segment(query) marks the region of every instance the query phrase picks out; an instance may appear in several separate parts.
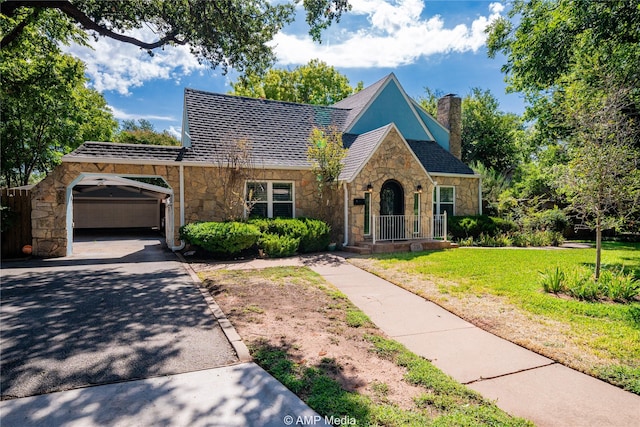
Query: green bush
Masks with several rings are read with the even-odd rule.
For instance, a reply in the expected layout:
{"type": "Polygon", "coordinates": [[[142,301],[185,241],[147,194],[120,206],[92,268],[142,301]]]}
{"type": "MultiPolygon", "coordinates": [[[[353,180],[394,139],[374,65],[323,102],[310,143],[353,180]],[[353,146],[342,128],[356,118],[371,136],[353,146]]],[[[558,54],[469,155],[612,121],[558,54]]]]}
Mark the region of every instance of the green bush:
{"type": "Polygon", "coordinates": [[[484,215],[478,216],[454,216],[448,217],[447,225],[449,234],[455,239],[463,239],[471,237],[475,239],[481,235],[490,236],[495,236],[500,233],[506,233],[514,230],[517,228],[516,224],[512,221],[484,215]]]}
{"type": "Polygon", "coordinates": [[[198,246],[212,253],[231,255],[239,253],[244,250],[249,248],[255,244],[260,236],[260,231],[258,227],[250,224],[238,222],[202,222],[200,223],[190,223],[180,228],[180,237],[187,242],[198,246]]]}
{"type": "Polygon", "coordinates": [[[321,251],[326,249],[330,241],[330,226],[323,221],[315,219],[305,218],[299,219],[306,224],[307,230],[306,234],[301,238],[299,251],[304,253],[321,251]]]}
{"type": "Polygon", "coordinates": [[[294,255],[297,251],[300,244],[300,238],[269,233],[264,233],[258,242],[258,247],[264,251],[266,255],[272,258],[285,257],[294,255]]]}
{"type": "Polygon", "coordinates": [[[568,218],[564,212],[556,207],[557,208],[541,211],[524,218],[523,225],[526,230],[537,231],[545,231],[563,233],[569,228],[570,223],[568,218]]]}

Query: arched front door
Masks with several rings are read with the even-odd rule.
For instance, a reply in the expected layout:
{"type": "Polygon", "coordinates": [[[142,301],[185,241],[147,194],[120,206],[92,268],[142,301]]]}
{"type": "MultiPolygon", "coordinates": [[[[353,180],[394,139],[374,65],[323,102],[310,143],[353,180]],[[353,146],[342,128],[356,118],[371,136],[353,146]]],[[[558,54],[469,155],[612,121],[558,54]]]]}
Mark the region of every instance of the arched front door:
{"type": "Polygon", "coordinates": [[[404,220],[405,207],[404,192],[400,183],[394,180],[389,180],[384,183],[381,189],[380,198],[380,228],[379,239],[390,240],[405,239],[404,220]]]}

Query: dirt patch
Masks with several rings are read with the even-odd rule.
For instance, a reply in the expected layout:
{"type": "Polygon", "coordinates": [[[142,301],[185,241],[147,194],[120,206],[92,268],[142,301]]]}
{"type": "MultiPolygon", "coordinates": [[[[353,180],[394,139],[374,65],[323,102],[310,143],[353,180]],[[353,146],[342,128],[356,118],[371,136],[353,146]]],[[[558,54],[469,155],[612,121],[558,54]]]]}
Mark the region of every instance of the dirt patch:
{"type": "Polygon", "coordinates": [[[346,313],[355,309],[347,299],[319,276],[305,268],[294,268],[280,267],[257,270],[234,271],[210,269],[204,264],[191,265],[197,269],[207,288],[248,346],[258,343],[267,343],[288,353],[298,364],[320,368],[342,384],[344,389],[369,396],[377,403],[393,403],[404,409],[415,409],[414,398],[424,393],[425,389],[411,385],[404,381],[405,369],[379,357],[370,350],[374,347],[365,337],[369,335],[384,335],[370,323],[357,327],[349,326],[346,313]]]}
{"type": "Polygon", "coordinates": [[[577,370],[594,375],[593,367],[618,363],[617,360],[597,355],[573,342],[567,340],[566,336],[571,336],[570,328],[565,324],[526,312],[515,307],[504,298],[486,294],[462,299],[446,292],[445,281],[439,281],[440,285],[418,275],[411,275],[393,268],[383,269],[376,265],[375,260],[364,258],[351,258],[350,262],[435,303],[458,316],[483,329],[496,335],[577,370]]]}

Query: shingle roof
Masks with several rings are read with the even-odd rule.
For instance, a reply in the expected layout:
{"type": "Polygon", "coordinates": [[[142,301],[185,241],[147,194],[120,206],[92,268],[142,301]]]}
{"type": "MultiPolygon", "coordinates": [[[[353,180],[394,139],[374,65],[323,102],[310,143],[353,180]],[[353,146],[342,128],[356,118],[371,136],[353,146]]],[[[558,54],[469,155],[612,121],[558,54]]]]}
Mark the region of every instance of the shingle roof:
{"type": "Polygon", "coordinates": [[[182,147],[170,146],[163,146],[139,144],[125,144],[106,142],[86,142],[72,152],[64,156],[64,159],[69,160],[77,158],[110,158],[120,160],[124,159],[158,161],[179,161],[183,159],[186,149],[182,147]]]}
{"type": "Polygon", "coordinates": [[[272,166],[297,167],[308,167],[307,152],[307,141],[312,128],[333,125],[343,129],[348,110],[337,108],[241,97],[204,92],[186,88],[185,95],[185,102],[193,155],[202,161],[215,162],[232,148],[236,142],[245,141],[250,149],[253,158],[257,163],[272,166]]]}
{"type": "Polygon", "coordinates": [[[345,134],[343,137],[343,145],[349,149],[346,156],[343,169],[338,180],[344,180],[349,182],[353,180],[364,164],[369,158],[381,140],[392,125],[391,124],[361,135],[345,134]]]}
{"type": "Polygon", "coordinates": [[[428,172],[433,173],[469,174],[474,175],[473,170],[460,160],[441,147],[438,143],[431,141],[423,141],[407,140],[409,145],[428,172]]]}
{"type": "MultiPolygon", "coordinates": [[[[334,125],[343,132],[368,104],[379,90],[394,74],[390,74],[367,88],[331,106],[320,106],[234,96],[189,89],[185,89],[185,112],[191,144],[191,148],[95,142],[87,142],[63,158],[68,161],[93,158],[136,161],[186,161],[192,163],[210,164],[225,160],[238,141],[246,142],[256,167],[308,168],[307,151],[308,136],[313,128],[334,125]]],[[[473,174],[472,170],[434,142],[422,141],[408,141],[409,145],[428,172],[435,173],[473,174]]],[[[350,148],[340,179],[351,180],[375,148],[381,137],[388,129],[391,124],[361,135],[343,135],[344,146],[350,148]]]]}
{"type": "Polygon", "coordinates": [[[378,91],[394,74],[389,74],[373,84],[350,96],[332,105],[335,108],[340,108],[350,110],[345,124],[345,129],[349,127],[371,100],[378,91]]]}

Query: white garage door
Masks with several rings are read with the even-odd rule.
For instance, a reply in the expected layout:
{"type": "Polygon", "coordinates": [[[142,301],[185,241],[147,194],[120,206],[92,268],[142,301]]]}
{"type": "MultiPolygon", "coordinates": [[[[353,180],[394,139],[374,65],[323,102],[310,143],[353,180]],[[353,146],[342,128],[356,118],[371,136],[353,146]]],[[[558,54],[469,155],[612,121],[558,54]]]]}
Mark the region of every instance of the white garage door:
{"type": "Polygon", "coordinates": [[[156,199],[148,199],[140,200],[124,199],[120,200],[108,199],[101,200],[96,198],[86,199],[75,198],[73,203],[74,209],[73,217],[74,219],[74,228],[143,228],[154,227],[161,228],[160,219],[161,201],[156,199]]]}

